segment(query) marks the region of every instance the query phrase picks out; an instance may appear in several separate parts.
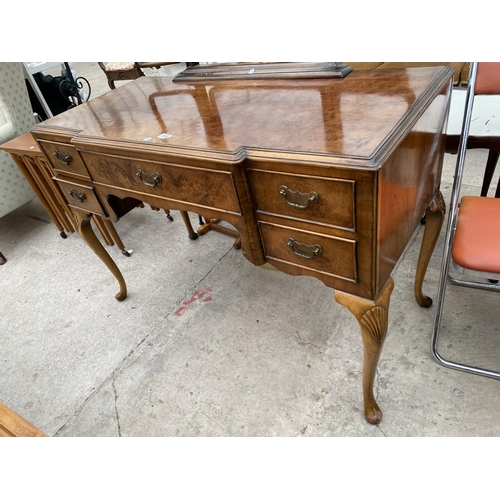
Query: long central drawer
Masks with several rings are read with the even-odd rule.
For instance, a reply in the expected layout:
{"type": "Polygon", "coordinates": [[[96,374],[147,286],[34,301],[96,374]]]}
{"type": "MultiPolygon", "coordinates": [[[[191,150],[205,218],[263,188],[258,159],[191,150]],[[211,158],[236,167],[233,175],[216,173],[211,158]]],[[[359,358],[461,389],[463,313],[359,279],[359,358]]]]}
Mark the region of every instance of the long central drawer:
{"type": "Polygon", "coordinates": [[[81,151],[80,153],[94,182],[125,189],[131,191],[179,201],[187,202],[240,214],[241,212],[232,172],[158,162],[137,160],[132,158],[81,151]]]}

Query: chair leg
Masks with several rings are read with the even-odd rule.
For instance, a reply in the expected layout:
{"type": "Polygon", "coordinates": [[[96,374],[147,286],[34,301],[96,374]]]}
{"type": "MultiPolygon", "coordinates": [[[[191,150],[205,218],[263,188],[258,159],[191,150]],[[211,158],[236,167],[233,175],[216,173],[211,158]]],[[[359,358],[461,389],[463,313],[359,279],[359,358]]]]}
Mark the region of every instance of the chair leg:
{"type": "MultiPolygon", "coordinates": [[[[451,247],[453,236],[453,230],[454,224],[453,219],[453,209],[456,202],[452,202],[451,211],[445,238],[445,245],[440,278],[435,305],[436,307],[431,343],[431,351],[433,356],[437,362],[446,367],[457,370],[493,378],[500,379],[500,373],[495,371],[489,370],[444,359],[441,355],[438,350],[440,329],[445,297],[447,282],[449,278],[449,271],[451,260],[451,247]]],[[[465,281],[464,283],[456,282],[462,286],[469,286],[465,281]]],[[[490,288],[494,289],[495,285],[489,285],[490,288]]]]}
{"type": "Polygon", "coordinates": [[[500,198],[500,177],[499,179],[496,190],[495,194],[495,198],[500,198]]]}
{"type": "MultiPolygon", "coordinates": [[[[500,379],[500,372],[489,370],[444,359],[438,351],[438,346],[440,329],[450,265],[452,258],[452,246],[457,218],[460,192],[466,152],[467,141],[469,134],[473,105],[478,63],[472,63],[468,85],[462,130],[459,143],[457,159],[449,209],[449,216],[446,229],[442,263],[436,301],[436,308],[431,343],[431,351],[436,361],[446,367],[491,378],[500,379]]],[[[486,194],[499,154],[490,150],[481,195],[486,194]]],[[[471,286],[468,282],[463,281],[458,283],[464,286],[471,286]]]]}
{"type": "MultiPolygon", "coordinates": [[[[499,372],[452,361],[443,358],[438,350],[441,317],[444,304],[444,287],[437,299],[436,304],[437,308],[433,334],[431,343],[432,353],[435,359],[442,365],[449,368],[474,374],[496,379],[500,379],[500,372],[499,372]]],[[[444,283],[443,287],[447,286],[444,283]]]]}
{"type": "Polygon", "coordinates": [[[124,245],[113,223],[110,220],[104,219],[103,220],[104,225],[108,231],[109,234],[116,244],[121,251],[124,256],[130,257],[133,252],[132,248],[131,250],[126,250],[124,245]]]}
{"type": "Polygon", "coordinates": [[[198,237],[198,235],[194,230],[191,223],[188,212],[186,211],[180,211],[181,216],[188,232],[188,238],[192,240],[196,240],[198,237]]]}
{"type": "MultiPolygon", "coordinates": [[[[492,177],[493,177],[500,153],[500,152],[493,150],[489,150],[489,152],[481,191],[481,196],[487,196],[488,191],[491,183],[492,177]]],[[[498,186],[497,189],[498,192],[498,186]]]]}

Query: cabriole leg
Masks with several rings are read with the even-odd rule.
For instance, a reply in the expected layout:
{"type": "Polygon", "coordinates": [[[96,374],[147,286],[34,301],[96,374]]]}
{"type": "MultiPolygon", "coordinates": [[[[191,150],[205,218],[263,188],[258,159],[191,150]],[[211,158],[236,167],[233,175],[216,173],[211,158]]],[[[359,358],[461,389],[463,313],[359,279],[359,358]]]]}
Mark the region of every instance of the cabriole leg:
{"type": "Polygon", "coordinates": [[[426,222],[417,265],[414,287],[415,298],[420,306],[425,308],[429,308],[433,302],[431,298],[423,294],[422,290],[424,278],[434,249],[440,233],[443,224],[445,212],[445,203],[442,195],[439,190],[426,211],[426,222]]]}
{"type": "Polygon", "coordinates": [[[339,291],[334,291],[334,297],[337,302],[347,308],[356,318],[360,326],[364,350],[363,369],[363,391],[365,419],[372,424],[378,424],[382,418],[382,413],[374,397],[373,387],[379,359],[387,333],[388,321],[388,313],[390,298],[394,285],[394,280],[390,277],[375,302],[339,291]]]}
{"type": "Polygon", "coordinates": [[[77,231],[80,236],[85,242],[96,254],[111,272],[117,280],[120,286],[120,290],[115,297],[117,300],[122,301],[127,297],[127,290],[125,281],[120,271],[111,257],[106,251],[93,231],[91,224],[91,215],[75,212],[77,227],[77,231]]]}

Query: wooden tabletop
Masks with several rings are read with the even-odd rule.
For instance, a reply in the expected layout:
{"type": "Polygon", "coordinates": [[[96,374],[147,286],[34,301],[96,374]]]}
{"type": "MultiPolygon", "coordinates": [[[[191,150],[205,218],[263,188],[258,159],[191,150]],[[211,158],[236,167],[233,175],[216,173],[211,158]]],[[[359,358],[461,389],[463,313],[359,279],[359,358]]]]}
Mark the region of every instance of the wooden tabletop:
{"type": "Polygon", "coordinates": [[[36,131],[52,127],[81,131],[80,137],[91,137],[107,144],[119,142],[122,149],[126,143],[135,143],[130,147],[175,153],[175,149],[202,151],[206,158],[216,152],[230,161],[243,153],[251,156],[253,150],[266,151],[269,157],[285,152],[294,155],[307,155],[313,153],[320,156],[362,159],[362,167],[377,167],[371,162],[377,153],[385,155],[392,146],[388,138],[398,141],[410,122],[417,119],[436,96],[429,95],[428,88],[441,88],[450,76],[439,67],[413,69],[366,71],[353,72],[345,78],[206,82],[198,84],[173,83],[169,77],[141,78],[35,126],[36,131]]]}

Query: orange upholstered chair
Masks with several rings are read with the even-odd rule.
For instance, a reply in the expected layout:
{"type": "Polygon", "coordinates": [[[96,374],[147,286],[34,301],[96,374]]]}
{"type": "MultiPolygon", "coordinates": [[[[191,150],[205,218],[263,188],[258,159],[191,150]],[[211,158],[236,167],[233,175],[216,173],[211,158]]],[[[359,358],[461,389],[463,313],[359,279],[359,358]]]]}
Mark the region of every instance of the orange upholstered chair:
{"type": "Polygon", "coordinates": [[[447,281],[456,285],[500,292],[500,287],[496,278],[500,278],[500,198],[487,198],[483,196],[465,196],[460,199],[460,192],[474,99],[475,94],[500,94],[500,63],[472,63],[469,80],[463,122],[451,199],[449,218],[446,231],[444,252],[436,304],[436,311],[431,346],[434,357],[438,362],[447,367],[493,378],[500,379],[500,372],[447,360],[438,353],[438,343],[447,281]],[[449,271],[451,262],[464,271],[464,275],[469,271],[474,271],[474,278],[466,279],[459,279],[450,275],[449,271]],[[479,276],[485,276],[482,281],[479,276]]]}
{"type": "MultiPolygon", "coordinates": [[[[498,95],[500,92],[500,66],[498,63],[484,62],[479,64],[474,94],[477,95],[498,95]]],[[[481,193],[482,196],[486,196],[500,155],[500,145],[495,144],[490,146],[490,148],[481,193]]],[[[495,198],[500,198],[500,181],[499,179],[495,194],[495,198]]]]}
{"type": "Polygon", "coordinates": [[[452,249],[452,259],[459,266],[463,268],[491,274],[500,274],[500,203],[497,198],[490,198],[474,196],[464,196],[461,200],[452,249]]]}

